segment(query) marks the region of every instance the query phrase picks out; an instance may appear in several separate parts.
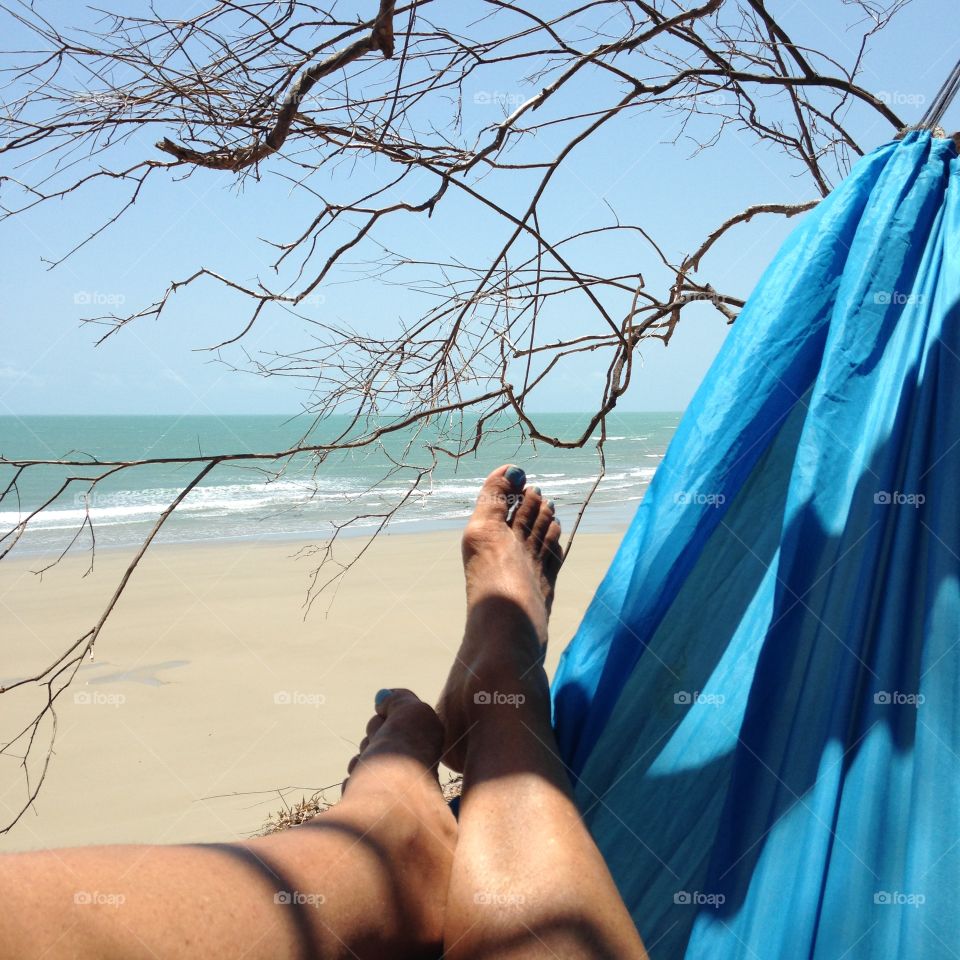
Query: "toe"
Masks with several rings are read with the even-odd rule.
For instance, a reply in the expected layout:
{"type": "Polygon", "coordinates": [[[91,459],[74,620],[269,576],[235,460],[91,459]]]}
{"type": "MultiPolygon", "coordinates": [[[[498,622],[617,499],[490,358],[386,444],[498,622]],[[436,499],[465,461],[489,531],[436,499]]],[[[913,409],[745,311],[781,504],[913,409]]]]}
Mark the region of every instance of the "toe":
{"type": "Polygon", "coordinates": [[[542,547],[549,529],[554,519],[555,513],[554,501],[546,499],[541,499],[538,511],[533,520],[531,528],[531,538],[538,550],[542,547]]]}
{"type": "Polygon", "coordinates": [[[561,541],[561,528],[559,519],[554,517],[551,522],[544,537],[543,544],[544,570],[551,583],[554,582],[564,559],[561,541]]]}
{"type": "Polygon", "coordinates": [[[525,473],[521,468],[508,464],[495,469],[485,480],[478,497],[472,520],[483,522],[495,521],[506,522],[510,507],[515,503],[525,483],[525,473]]]}
{"type": "Polygon", "coordinates": [[[383,718],[383,726],[391,725],[409,732],[417,730],[417,736],[429,740],[436,734],[442,739],[442,727],[435,710],[410,690],[402,688],[395,688],[389,691],[389,695],[383,696],[386,691],[381,691],[376,707],[377,716],[383,718]]]}
{"type": "Polygon", "coordinates": [[[528,537],[533,530],[543,504],[540,488],[536,486],[527,486],[523,492],[522,497],[511,521],[514,531],[524,537],[528,537]]]}
{"type": "Polygon", "coordinates": [[[401,755],[417,761],[427,770],[436,773],[436,766],[442,751],[444,733],[442,724],[434,709],[423,701],[412,691],[402,688],[380,690],[376,698],[376,714],[367,725],[368,747],[361,750],[362,767],[369,759],[376,763],[376,758],[388,755],[401,755]]]}
{"type": "Polygon", "coordinates": [[[376,715],[384,721],[393,713],[404,706],[423,703],[417,695],[408,689],[402,688],[394,688],[387,690],[381,690],[377,695],[375,703],[376,715]]]}

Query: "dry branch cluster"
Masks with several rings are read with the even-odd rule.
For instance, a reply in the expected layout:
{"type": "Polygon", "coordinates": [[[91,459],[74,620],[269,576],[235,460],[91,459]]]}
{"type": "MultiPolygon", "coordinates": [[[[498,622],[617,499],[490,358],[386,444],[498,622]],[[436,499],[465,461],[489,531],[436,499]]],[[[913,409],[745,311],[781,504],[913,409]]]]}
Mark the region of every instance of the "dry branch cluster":
{"type": "MultiPolygon", "coordinates": [[[[746,293],[709,269],[713,248],[756,217],[790,217],[812,207],[863,151],[853,132],[878,117],[891,136],[905,124],[884,100],[859,84],[866,44],[908,0],[830,0],[830,16],[850,19],[843,63],[810,37],[795,36],[766,0],[589,0],[569,4],[477,0],[456,4],[427,0],[318,4],[301,0],[213,0],[184,19],[162,17],[152,4],[124,3],[124,13],[76,9],[79,26],[67,24],[68,10],[20,0],[0,0],[6,47],[0,148],[7,173],[0,178],[0,218],[21,218],[40,205],[97,189],[124,196],[90,233],[72,238],[60,262],[90,242],[109,243],[108,228],[144,196],[148,180],[179,181],[203,170],[254,191],[279,182],[303,220],[295,235],[271,242],[262,277],[251,282],[202,265],[158,290],[154,301],[132,311],[88,318],[109,338],[142,318],[161,318],[172,302],[204,282],[247,305],[231,335],[212,345],[217,357],[261,375],[301,378],[310,395],[302,440],[287,449],[140,461],[110,461],[87,455],[43,462],[4,457],[0,502],[19,506],[19,485],[26,472],[57,465],[63,479],[44,503],[24,505],[20,522],[0,535],[6,556],[44,508],[138,465],[177,462],[194,471],[134,556],[102,617],[44,670],[20,682],[46,690],[41,711],[2,751],[22,757],[26,770],[59,698],[92,648],[135,567],[178,503],[223,463],[247,460],[279,473],[295,458],[311,458],[317,471],[334,451],[381,446],[386,435],[406,436],[403,452],[386,458],[386,471],[412,470],[413,490],[441,457],[457,459],[477,451],[488,432],[518,426],[527,438],[564,448],[598,442],[600,473],[606,418],[632,383],[640,344],[651,338],[669,342],[683,314],[707,303],[722,324],[734,321],[746,293]],[[602,145],[612,169],[629,166],[623,143],[651,144],[667,121],[678,159],[735,135],[764,151],[781,172],[807,184],[807,203],[761,196],[674,257],[658,239],[659,227],[607,207],[572,230],[560,214],[569,203],[565,177],[591,145],[602,145]],[[604,357],[606,371],[582,434],[565,438],[542,432],[529,401],[570,360],[586,352],[604,357]],[[421,298],[422,311],[404,317],[389,336],[369,333],[314,308],[319,293],[351,276],[362,284],[396,286],[421,298]],[[470,256],[423,254],[416,241],[402,243],[411,223],[429,223],[439,237],[453,236],[463,209],[485,219],[496,245],[470,256]],[[242,342],[270,310],[294,313],[309,332],[302,350],[246,353],[242,342]],[[440,418],[450,425],[419,460],[407,456],[440,418]],[[349,414],[349,424],[333,438],[322,431],[334,414],[349,414]]],[[[43,763],[26,790],[25,810],[42,783],[43,763]]],[[[93,541],[89,514],[73,543],[93,541]]],[[[385,525],[401,502],[378,517],[385,525]]]]}

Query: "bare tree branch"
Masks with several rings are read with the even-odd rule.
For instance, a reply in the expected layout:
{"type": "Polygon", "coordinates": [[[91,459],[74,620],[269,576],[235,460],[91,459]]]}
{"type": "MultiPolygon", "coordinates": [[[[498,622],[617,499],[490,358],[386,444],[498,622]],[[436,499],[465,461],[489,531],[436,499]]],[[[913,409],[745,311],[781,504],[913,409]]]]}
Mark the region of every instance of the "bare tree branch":
{"type": "MultiPolygon", "coordinates": [[[[788,12],[761,0],[590,0],[533,10],[516,0],[470,0],[465,4],[370,0],[345,14],[340,0],[214,0],[180,19],[138,0],[117,11],[0,0],[5,52],[0,72],[0,154],[9,163],[0,181],[0,222],[32,216],[39,208],[94,192],[105,212],[98,223],[64,235],[64,248],[48,265],[57,268],[90,244],[104,245],[134,205],[153,202],[144,186],[162,180],[173,189],[197,172],[251,189],[282,188],[299,221],[293,236],[265,241],[262,274],[237,276],[215,262],[191,264],[178,279],[162,278],[146,303],[89,317],[101,342],[149,318],[163,320],[174,302],[210,285],[242,308],[230,333],[202,331],[220,363],[255,376],[293,378],[306,392],[300,440],[271,451],[225,450],[192,456],[127,458],[78,453],[38,460],[0,450],[0,499],[18,518],[0,533],[0,560],[22,549],[39,520],[69,495],[82,496],[83,516],[52,562],[87,545],[93,564],[96,519],[88,500],[104,482],[140,468],[179,465],[190,470],[135,552],[100,618],[44,669],[7,687],[43,693],[37,715],[0,749],[21,760],[27,788],[23,816],[43,783],[56,729],[56,702],[98,639],[145,553],[184,499],[218,469],[245,463],[273,478],[304,467],[315,481],[338,454],[366,452],[408,485],[381,509],[359,508],[308,554],[317,562],[305,607],[336,586],[366,548],[344,564],[337,558],[340,538],[364,525],[375,535],[428,489],[438,463],[467,461],[503,434],[559,449],[596,448],[598,479],[579,507],[566,549],[603,480],[608,418],[637,376],[640,349],[651,339],[667,344],[690,311],[711,311],[720,324],[734,323],[748,291],[712,255],[761,215],[790,218],[814,207],[867,147],[855,134],[878,120],[891,137],[906,126],[886,97],[863,86],[861,74],[869,42],[909,0],[829,0],[830,16],[850,19],[851,54],[842,62],[787,25],[788,12]],[[664,131],[669,131],[665,150],[701,152],[735,137],[763,154],[792,192],[756,196],[741,210],[733,201],[708,236],[690,226],[679,248],[665,228],[609,201],[577,172],[587,150],[608,158],[611,183],[664,131]],[[598,389],[577,399],[592,411],[572,436],[557,436],[535,411],[536,394],[587,353],[603,360],[598,389]],[[403,318],[386,334],[321,310],[323,296],[351,281],[364,291],[395,291],[403,296],[403,318]],[[302,346],[248,349],[266,316],[291,316],[304,331],[302,346]],[[471,244],[471,216],[484,219],[491,249],[471,244]],[[430,224],[441,242],[425,250],[409,224],[430,224]],[[53,478],[42,496],[26,496],[27,480],[44,471],[53,478]]],[[[676,184],[645,183],[644,189],[687,191],[679,176],[676,184]]]]}

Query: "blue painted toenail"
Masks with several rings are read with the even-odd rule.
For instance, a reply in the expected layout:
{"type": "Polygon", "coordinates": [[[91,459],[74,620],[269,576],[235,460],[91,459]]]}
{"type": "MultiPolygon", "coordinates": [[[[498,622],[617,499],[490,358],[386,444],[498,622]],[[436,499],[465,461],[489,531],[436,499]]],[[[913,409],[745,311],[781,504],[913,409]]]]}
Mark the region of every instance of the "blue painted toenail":
{"type": "Polygon", "coordinates": [[[542,494],[542,489],[538,486],[533,486],[530,488],[535,494],[540,495],[542,494]]]}
{"type": "Polygon", "coordinates": [[[555,510],[555,504],[553,500],[547,500],[547,505],[550,510],[555,510]]]}
{"type": "Polygon", "coordinates": [[[392,689],[385,688],[378,691],[375,696],[375,706],[379,708],[380,704],[393,694],[392,689]]]}
{"type": "Polygon", "coordinates": [[[522,488],[525,482],[526,476],[525,471],[516,466],[511,466],[503,475],[514,488],[522,488]]]}

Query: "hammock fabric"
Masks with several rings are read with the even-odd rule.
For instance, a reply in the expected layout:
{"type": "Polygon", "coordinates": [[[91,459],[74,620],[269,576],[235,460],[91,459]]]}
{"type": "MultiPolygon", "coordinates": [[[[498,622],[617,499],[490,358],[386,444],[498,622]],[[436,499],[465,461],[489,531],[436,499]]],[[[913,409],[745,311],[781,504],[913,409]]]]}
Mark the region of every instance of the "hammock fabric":
{"type": "Polygon", "coordinates": [[[576,780],[576,797],[654,960],[868,960],[960,957],[960,314],[960,163],[954,141],[915,131],[863,158],[845,182],[801,222],[765,273],[686,414],[580,629],[563,657],[554,685],[555,722],[562,752],[576,780]]]}

